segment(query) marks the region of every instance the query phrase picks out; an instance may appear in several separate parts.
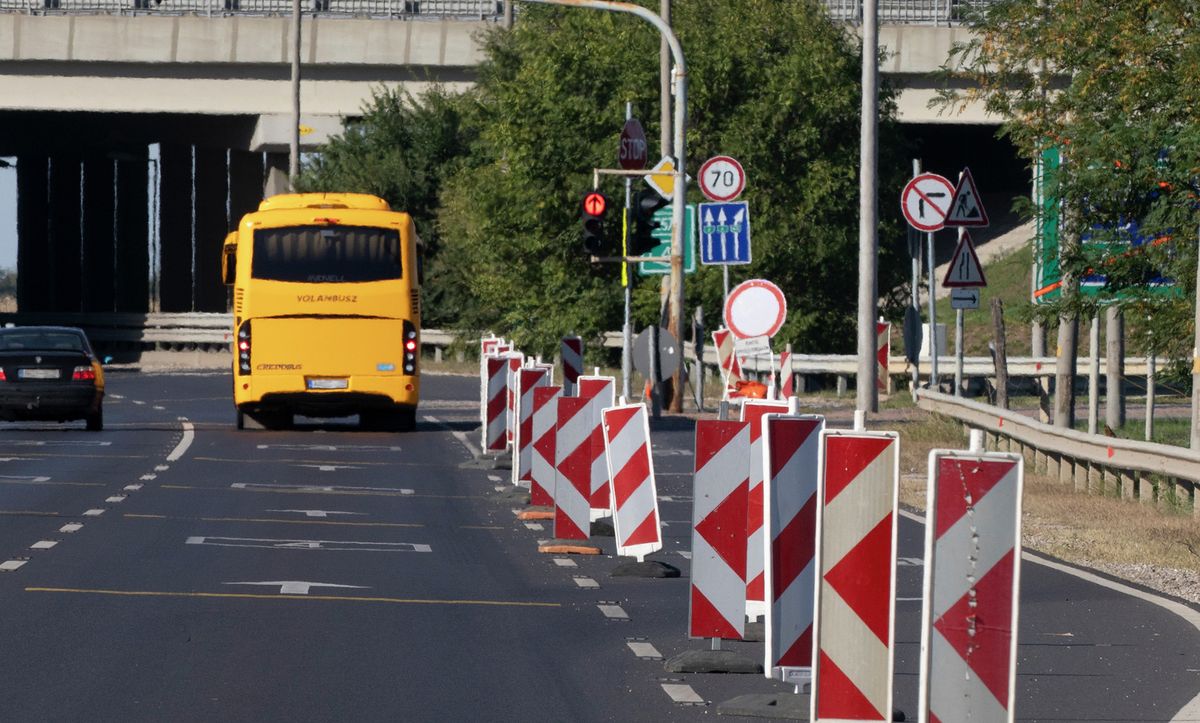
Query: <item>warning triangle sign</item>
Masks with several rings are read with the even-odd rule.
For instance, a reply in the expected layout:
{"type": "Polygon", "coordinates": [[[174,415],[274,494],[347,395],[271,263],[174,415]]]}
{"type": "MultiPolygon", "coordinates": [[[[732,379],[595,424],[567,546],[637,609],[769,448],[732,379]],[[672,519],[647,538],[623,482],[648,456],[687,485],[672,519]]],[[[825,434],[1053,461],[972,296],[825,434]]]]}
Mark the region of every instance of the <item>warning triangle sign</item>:
{"type": "Polygon", "coordinates": [[[949,212],[944,222],[946,227],[985,227],[989,226],[989,220],[969,168],[964,167],[954,193],[949,212]]]}
{"type": "Polygon", "coordinates": [[[953,288],[986,287],[987,283],[984,274],[969,233],[964,231],[950,261],[946,275],[942,283],[942,287],[953,288]]]}

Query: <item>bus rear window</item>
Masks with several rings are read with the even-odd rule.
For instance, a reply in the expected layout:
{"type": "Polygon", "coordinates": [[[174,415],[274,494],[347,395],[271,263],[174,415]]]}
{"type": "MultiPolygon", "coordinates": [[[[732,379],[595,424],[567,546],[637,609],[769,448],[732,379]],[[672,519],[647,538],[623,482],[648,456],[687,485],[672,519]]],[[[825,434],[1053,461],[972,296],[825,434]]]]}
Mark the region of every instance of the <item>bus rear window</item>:
{"type": "Polygon", "coordinates": [[[287,282],[328,283],[363,282],[399,279],[402,275],[399,230],[359,226],[296,226],[292,227],[259,229],[254,232],[254,245],[251,272],[252,278],[287,282]]]}

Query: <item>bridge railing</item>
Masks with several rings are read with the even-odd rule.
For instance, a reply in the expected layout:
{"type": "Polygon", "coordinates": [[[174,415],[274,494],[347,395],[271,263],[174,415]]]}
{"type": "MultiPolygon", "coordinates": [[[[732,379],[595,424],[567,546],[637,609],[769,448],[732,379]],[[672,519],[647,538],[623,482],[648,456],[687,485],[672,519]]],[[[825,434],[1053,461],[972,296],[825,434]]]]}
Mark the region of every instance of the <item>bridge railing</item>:
{"type": "MultiPolygon", "coordinates": [[[[292,0],[0,0],[0,12],[23,12],[32,14],[83,13],[138,14],[261,15],[286,15],[292,12],[292,0]]],[[[498,19],[503,13],[505,0],[302,0],[303,11],[308,14],[347,15],[415,19],[423,17],[478,19],[498,19]]],[[[877,0],[879,22],[886,24],[914,24],[953,25],[963,23],[975,9],[985,8],[997,0],[877,0]]],[[[823,0],[834,20],[857,24],[861,22],[863,0],[823,0]]]]}
{"type": "MultiPolygon", "coordinates": [[[[134,14],[259,15],[289,15],[292,11],[292,0],[0,0],[0,11],[23,12],[34,14],[83,13],[134,14]]],[[[503,14],[503,0],[301,0],[302,11],[307,14],[347,15],[415,19],[424,18],[496,19],[503,14]]]]}

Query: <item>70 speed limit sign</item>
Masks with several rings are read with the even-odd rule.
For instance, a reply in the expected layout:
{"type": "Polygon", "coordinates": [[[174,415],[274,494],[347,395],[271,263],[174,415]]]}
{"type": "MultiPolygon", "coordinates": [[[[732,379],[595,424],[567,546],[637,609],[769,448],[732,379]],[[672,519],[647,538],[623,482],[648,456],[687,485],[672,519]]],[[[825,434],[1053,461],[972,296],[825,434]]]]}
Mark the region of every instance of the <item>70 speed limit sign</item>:
{"type": "Polygon", "coordinates": [[[744,170],[738,161],[731,157],[719,155],[708,160],[701,166],[699,176],[699,183],[701,191],[708,199],[719,202],[725,202],[734,200],[741,194],[745,186],[745,174],[744,170]]]}

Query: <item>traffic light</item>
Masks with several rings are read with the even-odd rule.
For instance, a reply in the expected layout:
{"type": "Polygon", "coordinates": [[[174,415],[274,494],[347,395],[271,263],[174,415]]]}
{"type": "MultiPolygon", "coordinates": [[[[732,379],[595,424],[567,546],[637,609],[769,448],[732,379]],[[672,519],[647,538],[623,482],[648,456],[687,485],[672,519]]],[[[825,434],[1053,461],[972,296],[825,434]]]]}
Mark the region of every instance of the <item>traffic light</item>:
{"type": "Polygon", "coordinates": [[[606,236],[604,223],[605,215],[609,207],[608,199],[602,194],[593,190],[585,194],[582,204],[583,238],[583,248],[590,256],[598,256],[611,255],[609,240],[606,236]]]}
{"type": "Polygon", "coordinates": [[[654,212],[671,203],[653,190],[643,189],[636,194],[633,201],[633,216],[634,223],[630,238],[628,251],[630,255],[642,255],[661,242],[652,237],[652,232],[660,227],[661,223],[654,221],[654,212]]]}

